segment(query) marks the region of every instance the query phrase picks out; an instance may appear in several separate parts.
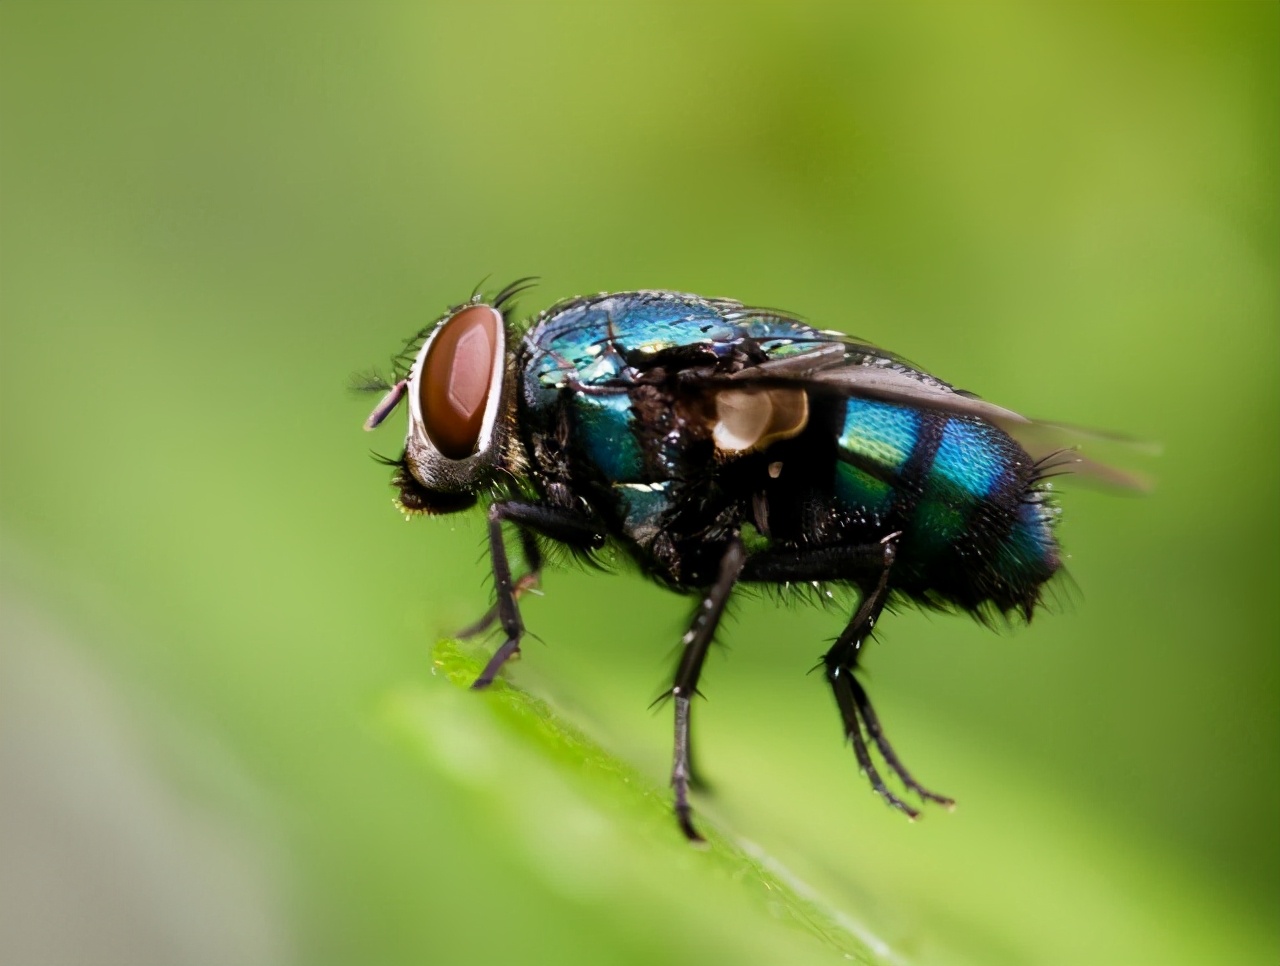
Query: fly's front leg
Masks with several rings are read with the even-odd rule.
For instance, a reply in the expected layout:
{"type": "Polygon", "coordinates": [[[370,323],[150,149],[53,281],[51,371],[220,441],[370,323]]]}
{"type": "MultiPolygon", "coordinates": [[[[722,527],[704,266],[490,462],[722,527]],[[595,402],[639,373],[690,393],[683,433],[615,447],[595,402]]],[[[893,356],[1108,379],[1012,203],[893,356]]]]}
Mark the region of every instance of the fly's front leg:
{"type": "MultiPolygon", "coordinates": [[[[543,564],[541,551],[533,534],[528,530],[523,528],[519,530],[526,571],[513,580],[513,596],[517,600],[527,592],[534,590],[538,585],[543,564]]],[[[456,632],[458,638],[465,639],[475,636],[489,629],[498,618],[499,607],[496,601],[482,617],[456,632]]]]}
{"type": "Polygon", "coordinates": [[[745,554],[741,541],[735,537],[724,553],[716,581],[705,594],[682,641],[684,647],[670,693],[674,700],[675,714],[673,766],[671,781],[674,793],[674,809],[681,829],[689,840],[695,842],[704,841],[692,823],[688,794],[692,774],[690,744],[691,699],[697,692],[697,684],[706,655],[725,606],[744,566],[745,554]]]}
{"type": "MultiPolygon", "coordinates": [[[[530,546],[534,547],[531,568],[541,562],[532,533],[588,550],[601,548],[606,538],[598,524],[584,513],[543,504],[505,501],[491,504],[488,513],[489,544],[496,599],[493,611],[507,637],[471,687],[481,689],[491,684],[502,665],[518,652],[524,629],[517,605],[518,583],[513,581],[503,535],[503,522],[510,522],[521,528],[527,558],[530,546]]],[[[487,614],[479,623],[483,628],[490,622],[487,614]]],[[[529,572],[536,577],[536,568],[529,572]]]]}

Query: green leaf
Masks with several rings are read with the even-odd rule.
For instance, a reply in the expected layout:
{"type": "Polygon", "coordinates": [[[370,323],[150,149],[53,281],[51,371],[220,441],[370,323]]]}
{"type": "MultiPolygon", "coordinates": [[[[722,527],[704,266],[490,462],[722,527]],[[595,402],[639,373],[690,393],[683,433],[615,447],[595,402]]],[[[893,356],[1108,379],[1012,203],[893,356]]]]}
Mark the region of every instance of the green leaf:
{"type": "Polygon", "coordinates": [[[638,887],[660,902],[679,901],[680,890],[696,891],[705,910],[710,888],[748,920],[783,926],[781,941],[803,947],[811,941],[850,960],[869,964],[893,961],[888,948],[829,905],[760,848],[716,827],[704,814],[696,817],[707,844],[699,848],[684,841],[672,814],[669,792],[583,733],[543,699],[500,679],[481,693],[468,689],[483,667],[483,657],[455,640],[442,640],[432,652],[433,681],[406,682],[384,697],[378,718],[384,732],[433,771],[442,771],[468,790],[489,834],[503,838],[549,882],[570,892],[595,892],[603,881],[623,877],[631,902],[638,887]]]}

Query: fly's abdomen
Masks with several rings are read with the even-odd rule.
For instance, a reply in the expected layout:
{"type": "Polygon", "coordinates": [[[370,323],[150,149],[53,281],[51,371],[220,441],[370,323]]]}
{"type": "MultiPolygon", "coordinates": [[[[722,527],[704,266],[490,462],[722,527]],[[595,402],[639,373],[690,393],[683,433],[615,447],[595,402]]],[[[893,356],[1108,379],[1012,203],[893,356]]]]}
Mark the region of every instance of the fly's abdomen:
{"type": "Polygon", "coordinates": [[[969,608],[989,602],[1002,610],[1032,607],[1042,584],[1059,568],[1058,550],[1051,530],[1057,510],[1039,489],[1034,462],[1007,434],[983,420],[859,399],[849,399],[838,447],[836,498],[860,518],[869,518],[882,529],[903,532],[893,581],[914,597],[939,598],[969,608]]]}
{"type": "Polygon", "coordinates": [[[976,535],[995,537],[1005,517],[1013,513],[1026,484],[1029,459],[1015,443],[999,430],[978,420],[928,413],[925,418],[933,422],[931,437],[937,441],[930,459],[928,452],[918,452],[919,496],[913,509],[912,547],[922,554],[935,554],[976,535]]]}
{"type": "Polygon", "coordinates": [[[923,417],[929,415],[913,409],[850,397],[845,403],[845,418],[837,446],[839,458],[836,465],[835,496],[840,503],[877,522],[885,520],[893,511],[906,465],[917,447],[923,417]]]}

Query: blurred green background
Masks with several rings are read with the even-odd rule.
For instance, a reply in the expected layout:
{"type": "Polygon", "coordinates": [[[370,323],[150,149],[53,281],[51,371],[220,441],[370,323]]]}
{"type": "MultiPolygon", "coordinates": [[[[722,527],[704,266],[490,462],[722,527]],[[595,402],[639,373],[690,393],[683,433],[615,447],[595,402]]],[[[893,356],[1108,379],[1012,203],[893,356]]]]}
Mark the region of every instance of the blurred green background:
{"type": "MultiPolygon", "coordinates": [[[[1138,500],[1071,491],[1062,529],[1077,601],[1015,632],[993,634],[964,619],[905,613],[886,621],[866,664],[882,718],[914,772],[961,803],[911,826],[865,791],[820,677],[805,675],[841,622],[837,615],[743,600],[704,679],[700,752],[716,790],[701,812],[796,877],[889,963],[1255,963],[1280,959],[1280,650],[1277,646],[1280,4],[1238,4],[22,3],[0,5],[0,587],[4,648],[0,688],[0,958],[16,963],[823,962],[838,958],[680,842],[673,823],[635,829],[575,793],[556,765],[469,724],[480,704],[430,674],[430,645],[488,605],[481,527],[474,518],[401,522],[370,449],[396,451],[399,420],[372,438],[359,430],[370,404],[344,391],[349,372],[372,366],[481,279],[541,275],[526,312],[573,293],[666,287],[777,305],[889,346],[960,385],[1031,414],[1127,431],[1165,444],[1154,495],[1138,500]],[[424,687],[440,711],[418,756],[387,736],[378,709],[404,685],[424,687]]],[[[659,783],[669,763],[669,713],[646,708],[665,680],[688,604],[631,576],[560,571],[524,607],[535,641],[514,674],[659,783]]]]}

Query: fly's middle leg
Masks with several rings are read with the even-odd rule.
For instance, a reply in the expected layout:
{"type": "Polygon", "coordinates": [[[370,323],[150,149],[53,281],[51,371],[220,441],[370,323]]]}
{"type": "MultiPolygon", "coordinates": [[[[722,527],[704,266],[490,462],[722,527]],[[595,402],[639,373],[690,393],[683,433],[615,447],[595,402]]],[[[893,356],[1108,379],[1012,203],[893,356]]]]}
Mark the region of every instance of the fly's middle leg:
{"type": "Polygon", "coordinates": [[[680,828],[691,842],[704,841],[692,823],[692,811],[688,798],[692,773],[690,743],[690,720],[692,701],[704,661],[725,606],[740,575],[745,561],[745,554],[741,541],[735,538],[728,546],[721,560],[717,580],[706,592],[699,604],[689,628],[682,640],[684,647],[670,692],[675,707],[673,764],[671,780],[674,794],[674,808],[680,828]]]}

